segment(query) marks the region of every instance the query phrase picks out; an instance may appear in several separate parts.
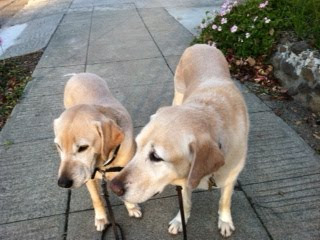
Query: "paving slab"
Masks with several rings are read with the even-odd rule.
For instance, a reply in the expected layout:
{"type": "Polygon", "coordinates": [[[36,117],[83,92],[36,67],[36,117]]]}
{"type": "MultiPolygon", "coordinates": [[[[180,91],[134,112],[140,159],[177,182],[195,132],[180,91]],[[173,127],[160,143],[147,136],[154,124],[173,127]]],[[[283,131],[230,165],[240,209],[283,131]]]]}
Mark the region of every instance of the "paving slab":
{"type": "Polygon", "coordinates": [[[320,235],[319,231],[320,227],[319,219],[320,213],[318,204],[320,199],[320,159],[308,145],[281,119],[269,112],[251,114],[251,129],[249,141],[249,149],[247,163],[243,172],[240,176],[240,181],[243,188],[268,230],[275,239],[319,239],[320,235]]]}
{"type": "Polygon", "coordinates": [[[206,12],[210,12],[213,17],[216,15],[215,12],[220,10],[220,7],[223,2],[224,1],[214,1],[215,6],[211,5],[206,7],[183,8],[166,8],[166,9],[171,16],[172,16],[181,24],[187,29],[194,35],[199,35],[200,31],[200,30],[199,26],[203,19],[206,18],[206,12]],[[218,3],[221,2],[221,4],[218,3]]]}
{"type": "Polygon", "coordinates": [[[59,116],[63,110],[63,100],[62,95],[47,95],[49,96],[34,97],[25,99],[16,107],[9,120],[2,130],[0,136],[0,143],[5,145],[7,142],[11,142],[15,143],[29,141],[44,139],[49,138],[53,138],[53,128],[52,126],[53,120],[59,116]]]}
{"type": "Polygon", "coordinates": [[[63,239],[64,233],[64,229],[65,219],[64,215],[55,216],[51,217],[35,219],[26,221],[16,222],[13,223],[0,225],[0,233],[1,239],[12,240],[20,239],[29,240],[36,240],[63,239]]]}
{"type": "Polygon", "coordinates": [[[158,84],[160,85],[166,83],[172,85],[173,83],[173,75],[163,59],[159,57],[157,58],[144,59],[136,60],[115,62],[89,65],[87,65],[87,72],[92,72],[97,74],[107,81],[109,88],[114,89],[126,87],[133,87],[139,85],[154,84],[158,84]]]}
{"type": "Polygon", "coordinates": [[[143,9],[138,11],[142,13],[141,14],[143,20],[150,32],[157,45],[161,51],[164,56],[177,55],[181,55],[186,47],[190,46],[191,41],[193,40],[193,35],[179,23],[178,25],[176,20],[166,12],[152,9],[151,10],[147,9],[143,9]],[[156,18],[158,19],[157,24],[161,27],[157,28],[155,26],[156,21],[151,16],[154,14],[156,14],[156,18]]]}
{"type": "Polygon", "coordinates": [[[59,163],[58,154],[51,139],[47,140],[38,141],[2,146],[0,148],[0,166],[2,173],[0,176],[0,224],[48,216],[65,213],[67,200],[67,191],[60,189],[57,185],[57,172],[59,163]]]}
{"type": "MultiPolygon", "coordinates": [[[[142,205],[144,215],[142,219],[137,219],[129,218],[124,206],[120,206],[114,207],[115,217],[117,221],[123,229],[127,240],[134,239],[181,239],[182,235],[174,237],[167,233],[168,223],[176,214],[178,210],[178,201],[177,197],[167,197],[150,200],[142,205]]],[[[223,239],[219,234],[217,226],[217,212],[219,197],[218,191],[208,192],[193,193],[193,206],[191,216],[187,226],[188,234],[188,239],[223,239]]],[[[235,234],[229,239],[269,239],[264,228],[263,228],[242,192],[236,191],[233,197],[233,217],[236,229],[235,234]]],[[[69,217],[68,232],[68,239],[97,239],[97,233],[94,228],[94,215],[93,211],[83,211],[75,213],[71,213],[69,217]]],[[[109,239],[114,239],[110,230],[105,238],[109,239]]]]}
{"type": "MultiPolygon", "coordinates": [[[[62,18],[64,14],[57,14],[53,15],[47,16],[35,19],[26,23],[26,27],[19,37],[15,40],[13,45],[4,52],[4,54],[0,55],[0,59],[17,56],[37,51],[45,47],[48,43],[58,24],[62,18]],[[41,29],[41,31],[38,30],[41,29]]],[[[1,31],[0,34],[1,37],[1,31]]]]}

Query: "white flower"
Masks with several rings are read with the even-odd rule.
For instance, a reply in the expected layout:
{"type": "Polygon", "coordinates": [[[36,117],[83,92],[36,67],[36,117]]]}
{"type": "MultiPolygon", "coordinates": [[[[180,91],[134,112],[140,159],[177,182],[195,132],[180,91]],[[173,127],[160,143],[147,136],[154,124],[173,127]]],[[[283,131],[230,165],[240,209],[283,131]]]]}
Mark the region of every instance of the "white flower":
{"type": "Polygon", "coordinates": [[[264,20],[266,24],[267,22],[267,24],[272,20],[265,17],[264,20]]]}
{"type": "Polygon", "coordinates": [[[200,26],[201,29],[203,29],[207,27],[207,23],[201,23],[200,26]]]}
{"type": "Polygon", "coordinates": [[[223,24],[227,23],[227,18],[222,18],[221,20],[221,24],[223,24]]]}
{"type": "Polygon", "coordinates": [[[222,29],[220,25],[218,28],[218,31],[222,31],[222,29]]]}
{"type": "Polygon", "coordinates": [[[253,19],[254,23],[258,18],[258,16],[257,16],[253,19]]]}
{"type": "Polygon", "coordinates": [[[245,35],[246,38],[248,38],[252,35],[251,34],[247,32],[245,35]]]}
{"type": "Polygon", "coordinates": [[[235,25],[233,25],[230,30],[232,33],[236,32],[238,29],[239,28],[235,25]]]}
{"type": "Polygon", "coordinates": [[[219,27],[217,25],[213,24],[212,27],[213,30],[215,30],[219,27]]]}

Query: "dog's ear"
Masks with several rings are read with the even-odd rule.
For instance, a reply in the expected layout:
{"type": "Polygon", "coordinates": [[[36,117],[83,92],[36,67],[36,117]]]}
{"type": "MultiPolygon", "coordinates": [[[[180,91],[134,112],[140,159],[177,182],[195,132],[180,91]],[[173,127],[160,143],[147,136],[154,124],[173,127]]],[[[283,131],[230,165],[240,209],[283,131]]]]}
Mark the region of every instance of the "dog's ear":
{"type": "Polygon", "coordinates": [[[217,171],[220,167],[224,165],[224,156],[217,143],[211,140],[210,136],[206,136],[199,140],[193,141],[189,144],[189,149],[191,153],[192,158],[191,167],[189,172],[188,181],[188,186],[192,189],[196,188],[199,184],[202,178],[211,173],[217,171]]]}
{"type": "Polygon", "coordinates": [[[124,138],[124,134],[120,127],[111,119],[104,119],[106,120],[98,121],[94,121],[93,123],[97,129],[98,132],[100,136],[101,142],[101,156],[104,158],[108,157],[108,155],[112,149],[116,147],[122,142],[124,138]]]}

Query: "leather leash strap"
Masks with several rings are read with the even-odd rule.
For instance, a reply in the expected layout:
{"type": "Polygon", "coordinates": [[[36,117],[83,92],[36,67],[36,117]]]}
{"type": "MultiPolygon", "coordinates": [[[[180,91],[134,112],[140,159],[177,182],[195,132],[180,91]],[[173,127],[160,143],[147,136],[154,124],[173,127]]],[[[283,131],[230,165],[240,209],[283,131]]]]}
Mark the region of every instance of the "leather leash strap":
{"type": "Polygon", "coordinates": [[[178,195],[179,205],[181,217],[183,232],[183,239],[186,240],[187,240],[187,232],[185,219],[184,210],[182,194],[182,187],[180,186],[176,186],[176,190],[178,195]]]}

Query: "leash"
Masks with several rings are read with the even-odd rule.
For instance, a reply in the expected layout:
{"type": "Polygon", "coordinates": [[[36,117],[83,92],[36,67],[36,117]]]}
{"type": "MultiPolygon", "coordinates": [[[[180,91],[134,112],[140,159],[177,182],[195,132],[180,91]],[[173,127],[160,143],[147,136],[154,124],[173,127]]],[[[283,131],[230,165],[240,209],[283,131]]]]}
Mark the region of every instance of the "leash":
{"type": "Polygon", "coordinates": [[[183,239],[186,240],[187,240],[187,232],[185,218],[184,212],[183,199],[182,194],[181,190],[182,192],[182,187],[180,186],[176,186],[176,189],[178,197],[179,202],[179,206],[181,217],[183,233],[183,239]]]}
{"type": "MultiPolygon", "coordinates": [[[[107,224],[106,228],[104,229],[102,233],[101,240],[103,240],[104,239],[108,229],[111,225],[116,240],[125,240],[125,238],[122,229],[118,223],[116,223],[115,219],[111,205],[109,198],[109,195],[107,187],[107,183],[105,179],[105,173],[110,172],[119,172],[124,168],[122,167],[111,167],[103,170],[99,168],[95,168],[93,173],[91,177],[93,180],[98,170],[101,173],[102,177],[101,187],[103,192],[103,194],[106,204],[107,210],[107,214],[111,222],[111,223],[107,224]],[[121,238],[119,236],[117,229],[119,229],[119,231],[121,238]]],[[[104,167],[109,165],[114,161],[117,156],[118,150],[119,152],[120,145],[118,145],[115,149],[111,158],[106,160],[103,164],[104,167]]]]}
{"type": "MultiPolygon", "coordinates": [[[[122,229],[118,223],[116,223],[112,208],[109,199],[109,195],[107,187],[107,183],[105,179],[105,173],[110,172],[119,172],[124,168],[122,167],[111,167],[103,170],[99,168],[95,168],[93,173],[90,179],[94,179],[96,172],[98,171],[100,172],[102,176],[102,180],[101,187],[103,191],[103,195],[106,203],[107,209],[107,215],[108,215],[111,222],[106,227],[102,233],[101,240],[103,240],[109,227],[111,226],[116,240],[121,240],[119,239],[125,240],[125,238],[122,229]],[[118,227],[120,234],[121,238],[120,239],[117,229],[118,227]]],[[[182,191],[182,187],[180,186],[176,186],[177,195],[178,195],[179,206],[181,217],[183,232],[183,240],[187,240],[187,232],[185,219],[183,202],[182,191]]],[[[113,155],[111,158],[106,160],[103,164],[104,167],[110,165],[115,159],[119,150],[121,145],[118,145],[115,150],[114,149],[113,155]]]]}

